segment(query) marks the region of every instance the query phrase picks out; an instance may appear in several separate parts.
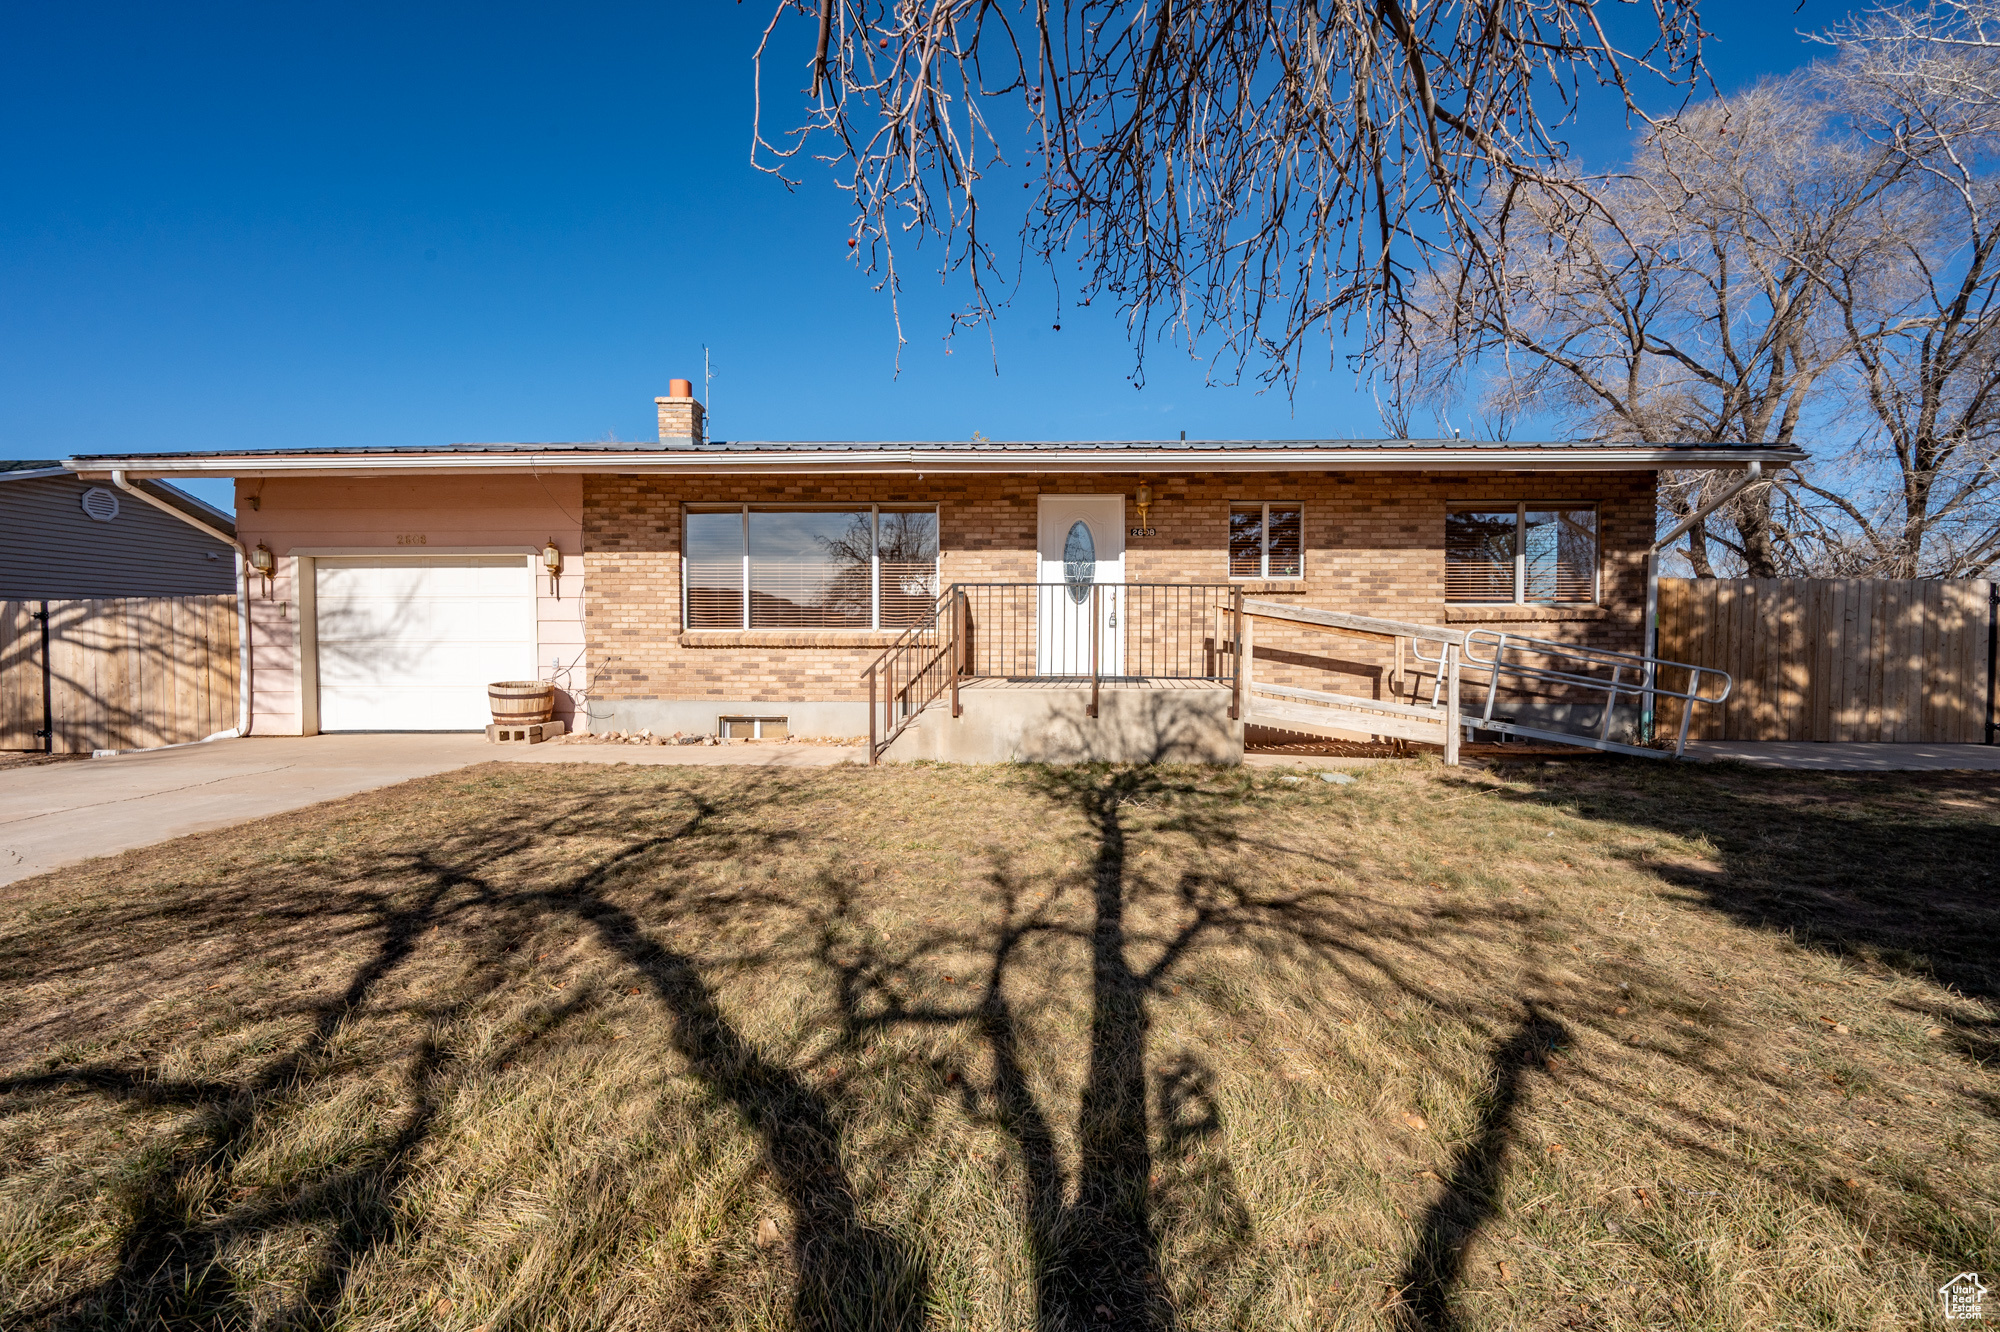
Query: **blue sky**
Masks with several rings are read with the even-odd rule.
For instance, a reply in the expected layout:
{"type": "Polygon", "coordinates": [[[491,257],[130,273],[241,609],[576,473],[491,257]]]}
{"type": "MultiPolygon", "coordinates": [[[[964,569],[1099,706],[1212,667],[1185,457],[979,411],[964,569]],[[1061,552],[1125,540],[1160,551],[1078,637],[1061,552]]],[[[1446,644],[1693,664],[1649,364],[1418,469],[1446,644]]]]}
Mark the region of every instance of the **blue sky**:
{"type": "MultiPolygon", "coordinates": [[[[727,438],[1018,438],[1343,436],[1381,433],[1373,404],[1343,371],[1311,374],[1296,395],[1203,385],[1204,370],[1176,346],[1153,347],[1144,389],[1131,385],[1132,351],[1110,310],[1066,310],[1056,333],[1046,283],[1034,283],[997,327],[998,374],[982,334],[942,341],[948,300],[920,260],[908,277],[901,375],[887,303],[847,261],[844,205],[823,169],[808,166],[796,192],[750,168],[751,62],[770,0],[650,5],[115,6],[79,3],[10,7],[0,27],[0,457],[46,457],[81,452],[653,437],[652,399],[673,375],[700,379],[703,343],[714,356],[713,432],[727,438]]],[[[1811,58],[1794,30],[1824,26],[1846,7],[1810,4],[1716,8],[1711,63],[1724,91],[1811,58]]],[[[1625,133],[1614,121],[1577,142],[1589,153],[1615,154],[1625,133]]]]}

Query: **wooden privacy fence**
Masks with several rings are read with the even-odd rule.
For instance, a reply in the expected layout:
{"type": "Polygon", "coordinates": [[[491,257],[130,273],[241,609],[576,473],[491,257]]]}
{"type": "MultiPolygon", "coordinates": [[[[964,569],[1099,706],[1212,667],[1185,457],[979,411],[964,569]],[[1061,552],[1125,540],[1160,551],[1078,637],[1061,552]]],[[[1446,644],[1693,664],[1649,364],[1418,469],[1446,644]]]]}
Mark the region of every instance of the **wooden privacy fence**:
{"type": "Polygon", "coordinates": [[[42,750],[45,678],[55,754],[142,748],[195,741],[236,725],[238,672],[236,604],[231,594],[176,597],[0,602],[0,750],[42,750]],[[43,623],[36,617],[47,607],[46,674],[43,653],[43,623]]]}
{"type": "MultiPolygon", "coordinates": [[[[1690,738],[1756,741],[1851,741],[1977,743],[1986,739],[1989,584],[1981,580],[1945,581],[1846,579],[1661,579],[1659,587],[1659,657],[1729,671],[1735,683],[1726,704],[1696,713],[1690,738]]],[[[1678,707],[1662,702],[1659,729],[1679,725],[1678,707]]]]}

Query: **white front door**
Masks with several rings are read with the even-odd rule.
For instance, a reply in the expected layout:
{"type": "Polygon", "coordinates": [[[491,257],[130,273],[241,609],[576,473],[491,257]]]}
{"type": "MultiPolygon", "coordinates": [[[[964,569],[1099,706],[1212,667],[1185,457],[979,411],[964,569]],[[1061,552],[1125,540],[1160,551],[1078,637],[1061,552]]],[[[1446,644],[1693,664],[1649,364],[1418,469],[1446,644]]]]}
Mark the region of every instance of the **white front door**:
{"type": "Polygon", "coordinates": [[[1093,605],[1095,609],[1097,672],[1108,677],[1123,674],[1120,605],[1124,575],[1124,496],[1040,496],[1038,548],[1039,567],[1037,671],[1044,676],[1087,676],[1092,672],[1093,605]]]}
{"type": "Polygon", "coordinates": [[[315,573],[318,695],[322,731],[435,731],[483,729],[491,719],[485,687],[494,681],[536,679],[535,587],[528,557],[517,555],[442,555],[415,557],[389,555],[317,559],[315,573]]]}

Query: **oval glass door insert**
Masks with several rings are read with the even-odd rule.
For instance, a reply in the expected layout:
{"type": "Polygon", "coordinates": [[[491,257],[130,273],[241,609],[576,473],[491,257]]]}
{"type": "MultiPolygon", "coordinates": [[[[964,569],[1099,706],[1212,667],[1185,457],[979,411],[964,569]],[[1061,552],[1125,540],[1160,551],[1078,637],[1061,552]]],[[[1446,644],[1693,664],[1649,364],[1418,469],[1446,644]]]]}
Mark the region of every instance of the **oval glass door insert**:
{"type": "Polygon", "coordinates": [[[1080,605],[1088,599],[1095,580],[1096,557],[1093,538],[1086,523],[1079,520],[1072,525],[1065,542],[1063,555],[1065,580],[1068,592],[1073,602],[1080,605]]]}

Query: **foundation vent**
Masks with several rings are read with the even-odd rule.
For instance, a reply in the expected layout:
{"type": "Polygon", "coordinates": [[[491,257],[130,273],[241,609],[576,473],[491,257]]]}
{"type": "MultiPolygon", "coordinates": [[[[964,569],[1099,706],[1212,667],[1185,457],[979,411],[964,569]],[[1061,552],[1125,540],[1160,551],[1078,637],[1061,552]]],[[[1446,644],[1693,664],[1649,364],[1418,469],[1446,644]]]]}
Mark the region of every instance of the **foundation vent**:
{"type": "Polygon", "coordinates": [[[733,739],[783,740],[789,737],[788,718],[780,716],[724,716],[718,718],[717,733],[722,739],[733,739]]]}

